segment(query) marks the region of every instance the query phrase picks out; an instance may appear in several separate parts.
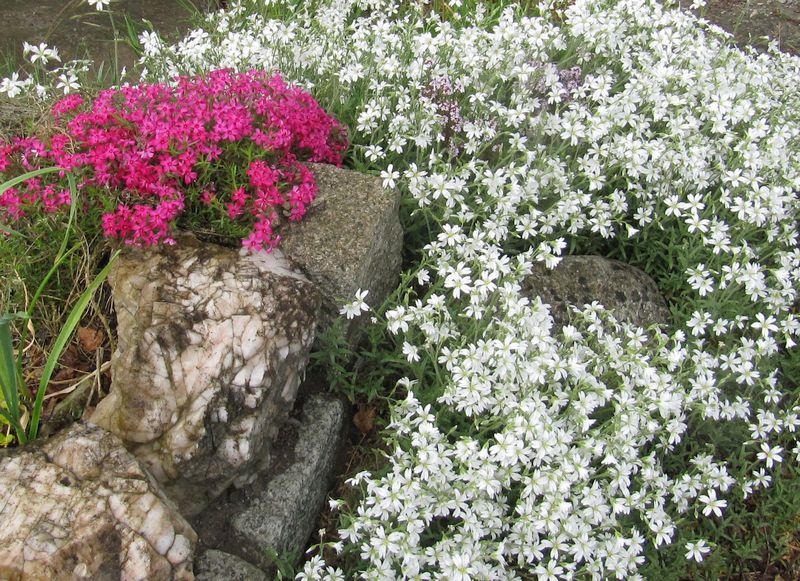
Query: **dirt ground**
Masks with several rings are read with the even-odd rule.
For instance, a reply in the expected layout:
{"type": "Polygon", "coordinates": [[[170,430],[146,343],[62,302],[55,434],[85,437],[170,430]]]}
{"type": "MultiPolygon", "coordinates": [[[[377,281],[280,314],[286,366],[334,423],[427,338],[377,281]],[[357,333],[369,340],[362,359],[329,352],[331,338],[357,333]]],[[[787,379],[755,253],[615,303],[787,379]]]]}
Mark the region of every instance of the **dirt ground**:
{"type": "Polygon", "coordinates": [[[769,39],[776,39],[783,51],[798,54],[800,50],[800,0],[708,0],[706,6],[694,12],[733,34],[738,44],[743,46],[748,44],[760,48],[765,48],[769,43],[769,39]]]}
{"type": "MultiPolygon", "coordinates": [[[[0,53],[18,60],[22,55],[22,45],[24,41],[34,44],[42,42],[58,47],[63,60],[88,57],[97,63],[104,62],[106,67],[115,62],[120,68],[124,66],[129,68],[135,63],[135,56],[124,42],[114,42],[115,36],[124,38],[126,34],[126,19],[140,27],[150,27],[140,24],[145,21],[168,38],[179,38],[190,26],[191,14],[180,0],[116,0],[111,4],[113,19],[106,13],[98,13],[83,0],[0,0],[0,20],[3,24],[3,29],[0,33],[0,53]]],[[[217,0],[188,0],[185,4],[199,10],[208,10],[217,6],[217,0]]]]}

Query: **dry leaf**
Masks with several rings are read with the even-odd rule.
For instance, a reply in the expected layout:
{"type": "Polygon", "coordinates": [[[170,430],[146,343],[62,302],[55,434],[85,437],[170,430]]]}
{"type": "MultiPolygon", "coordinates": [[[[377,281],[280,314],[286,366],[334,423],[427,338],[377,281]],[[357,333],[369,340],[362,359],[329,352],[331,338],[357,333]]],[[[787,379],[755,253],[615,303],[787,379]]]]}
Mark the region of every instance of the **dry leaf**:
{"type": "Polygon", "coordinates": [[[51,377],[51,382],[58,383],[68,381],[74,379],[76,376],[76,371],[71,368],[62,368],[51,377]]]}
{"type": "Polygon", "coordinates": [[[105,338],[103,331],[87,327],[79,327],[77,333],[79,342],[82,349],[87,352],[93,352],[102,346],[105,338]]]}
{"type": "Polygon", "coordinates": [[[353,416],[353,422],[356,427],[364,436],[373,430],[375,423],[376,412],[375,408],[369,407],[362,408],[353,416]]]}
{"type": "Polygon", "coordinates": [[[60,366],[77,368],[81,361],[87,357],[81,355],[74,341],[67,346],[59,360],[60,366]]]}

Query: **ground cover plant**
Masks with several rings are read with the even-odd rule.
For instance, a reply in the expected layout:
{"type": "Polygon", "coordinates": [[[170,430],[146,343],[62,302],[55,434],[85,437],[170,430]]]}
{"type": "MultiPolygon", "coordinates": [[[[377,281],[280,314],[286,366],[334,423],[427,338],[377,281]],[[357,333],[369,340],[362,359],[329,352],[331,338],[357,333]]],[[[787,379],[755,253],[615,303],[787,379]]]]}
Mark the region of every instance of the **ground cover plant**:
{"type": "MultiPolygon", "coordinates": [[[[648,0],[579,0],[573,3],[399,3],[381,0],[324,0],[311,2],[231,2],[174,46],[152,33],[142,35],[144,77],[155,83],[218,69],[275,71],[305,88],[350,130],[352,144],[345,164],[377,174],[404,193],[408,264],[401,284],[385,306],[373,313],[372,341],[358,356],[365,363],[349,373],[342,388],[355,397],[370,397],[388,406],[386,466],[351,478],[362,495],[352,502],[331,501],[342,513],[337,539],[326,539],[299,578],[433,579],[684,578],[735,576],[769,565],[791,570],[798,501],[797,288],[798,278],[797,215],[800,60],[775,52],[760,55],[731,47],[725,37],[686,12],[648,0]],[[521,295],[521,282],[536,260],[554,267],[564,253],[597,253],[627,261],[653,275],[670,302],[674,326],[641,330],[618,321],[600,305],[578,305],[568,326],[554,329],[547,306],[521,295]]],[[[349,316],[369,310],[361,295],[342,312],[349,316]]]]}
{"type": "Polygon", "coordinates": [[[30,213],[55,212],[72,203],[72,195],[62,184],[68,171],[81,172],[78,189],[88,205],[103,208],[102,229],[106,237],[137,245],[172,244],[172,226],[184,212],[203,213],[204,206],[213,212],[202,217],[209,221],[248,219],[251,231],[242,243],[252,249],[274,248],[280,238],[272,231],[282,210],[293,220],[301,219],[317,193],[313,175],[300,160],[339,163],[347,138],[336,121],[323,112],[308,93],[284,83],[280,76],[256,72],[237,74],[222,70],[203,77],[182,78],[175,87],[159,84],[145,84],[102,91],[84,111],[84,99],[75,93],[56,102],[51,109],[57,125],[46,138],[16,137],[0,148],[0,170],[9,174],[36,170],[47,164],[64,169],[54,183],[36,176],[0,194],[0,224],[21,223],[30,213]]]}
{"type": "MultiPolygon", "coordinates": [[[[729,48],[724,39],[705,33],[693,17],[654,2],[544,4],[526,13],[516,6],[443,3],[430,6],[384,2],[322,2],[308,9],[292,3],[234,4],[172,47],[150,35],[143,38],[147,74],[160,78],[218,67],[276,69],[306,87],[353,130],[352,165],[375,172],[405,192],[411,233],[420,253],[390,305],[380,314],[398,349],[383,360],[406,358],[386,434],[392,446],[388,470],[352,479],[365,493],[362,501],[345,512],[339,543],[348,577],[359,569],[368,578],[623,577],[643,573],[655,577],[732,574],[763,554],[735,554],[736,547],[725,548],[734,503],[741,514],[771,479],[791,479],[797,411],[792,372],[795,367],[797,120],[796,60],[777,54],[764,58],[729,48]],[[536,259],[555,265],[564,251],[605,253],[644,267],[670,296],[676,328],[645,331],[618,324],[596,304],[582,310],[567,329],[552,329],[546,307],[520,296],[519,282],[536,259]],[[705,570],[689,564],[706,558],[705,570]]],[[[318,557],[306,564],[308,578],[339,575],[318,557]]],[[[375,388],[378,375],[355,375],[352,390],[375,388]]]]}

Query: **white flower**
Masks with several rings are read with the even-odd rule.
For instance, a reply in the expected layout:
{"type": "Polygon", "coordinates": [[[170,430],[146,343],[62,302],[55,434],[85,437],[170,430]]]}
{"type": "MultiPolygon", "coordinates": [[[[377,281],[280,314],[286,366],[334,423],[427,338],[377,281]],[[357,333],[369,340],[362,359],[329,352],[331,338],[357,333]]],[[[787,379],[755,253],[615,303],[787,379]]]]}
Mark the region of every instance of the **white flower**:
{"type": "Polygon", "coordinates": [[[363,312],[369,311],[369,306],[364,300],[370,291],[358,289],[355,294],[355,298],[352,302],[342,306],[339,312],[349,320],[358,316],[363,312]]]}
{"type": "Polygon", "coordinates": [[[772,478],[762,467],[757,470],[752,472],[753,478],[753,484],[764,488],[768,487],[772,479],[772,478]]]}
{"type": "Polygon", "coordinates": [[[31,63],[35,63],[40,60],[42,64],[46,64],[51,60],[55,60],[60,61],[60,57],[56,48],[49,48],[46,43],[41,43],[37,46],[32,45],[24,41],[23,46],[23,53],[30,56],[28,57],[31,63]]]}
{"type": "Polygon", "coordinates": [[[700,563],[704,558],[704,556],[710,552],[711,548],[707,546],[705,541],[701,539],[695,542],[687,542],[685,546],[687,550],[685,556],[687,560],[692,559],[700,563]]]}
{"type": "Polygon", "coordinates": [[[140,34],[139,39],[145,54],[157,54],[159,50],[164,46],[158,34],[150,31],[145,31],[140,34]]]}
{"type": "Polygon", "coordinates": [[[757,453],[757,458],[760,460],[765,461],[767,467],[772,468],[777,463],[781,463],[783,459],[781,455],[784,449],[780,446],[770,447],[768,443],[762,442],[760,446],[762,451],[757,453]]]}
{"type": "Polygon", "coordinates": [[[471,270],[464,262],[459,262],[456,266],[450,267],[444,282],[444,286],[451,289],[454,297],[459,298],[462,294],[469,293],[472,287],[471,270]]]}
{"type": "Polygon", "coordinates": [[[365,156],[371,161],[377,161],[383,158],[385,154],[380,146],[376,145],[370,145],[365,148],[365,156]]]}
{"type": "Polygon", "coordinates": [[[727,506],[727,501],[717,498],[715,489],[711,489],[707,494],[698,496],[698,499],[705,505],[702,511],[703,515],[708,516],[713,513],[720,518],[722,515],[722,509],[727,506]]]}
{"type": "Polygon", "coordinates": [[[23,91],[30,83],[30,79],[22,80],[19,79],[19,73],[13,72],[10,77],[4,78],[0,82],[0,93],[5,93],[10,98],[14,98],[20,95],[23,91]]]}
{"type": "Polygon", "coordinates": [[[706,296],[709,292],[713,291],[713,282],[710,276],[710,271],[706,268],[705,264],[700,264],[695,268],[691,268],[687,269],[687,273],[690,275],[688,279],[689,284],[697,291],[700,296],[706,296]]]}
{"type": "Polygon", "coordinates": [[[403,342],[402,351],[405,356],[410,363],[414,363],[420,360],[419,350],[416,346],[411,344],[407,342],[403,342]]]}
{"type": "Polygon", "coordinates": [[[393,165],[389,164],[386,169],[380,173],[380,176],[383,180],[383,187],[389,189],[394,188],[396,184],[395,180],[399,179],[400,175],[398,171],[393,171],[393,165]]]}
{"type": "Polygon", "coordinates": [[[100,11],[106,8],[111,2],[111,0],[86,0],[87,3],[92,6],[95,10],[100,11]]]}
{"type": "Polygon", "coordinates": [[[72,73],[63,73],[58,76],[59,81],[56,88],[63,90],[64,95],[76,91],[81,87],[79,83],[76,75],[72,73]]]}

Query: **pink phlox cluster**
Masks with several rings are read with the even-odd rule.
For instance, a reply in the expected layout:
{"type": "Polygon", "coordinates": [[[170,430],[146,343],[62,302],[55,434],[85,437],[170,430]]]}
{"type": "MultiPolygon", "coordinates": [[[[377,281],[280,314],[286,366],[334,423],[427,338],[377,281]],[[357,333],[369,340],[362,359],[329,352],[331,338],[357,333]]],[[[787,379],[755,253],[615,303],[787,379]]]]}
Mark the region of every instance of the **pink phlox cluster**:
{"type": "Polygon", "coordinates": [[[15,150],[14,146],[6,145],[0,145],[0,172],[5,172],[11,167],[12,163],[12,156],[15,150]]]}
{"type": "MultiPolygon", "coordinates": [[[[23,201],[17,188],[10,188],[1,193],[0,194],[0,209],[12,220],[20,220],[25,214],[23,207],[23,201]]],[[[0,229],[0,233],[4,230],[0,229]]]]}
{"type": "Polygon", "coordinates": [[[65,114],[74,111],[84,104],[84,100],[78,93],[73,93],[60,100],[52,106],[51,113],[56,120],[60,119],[65,114]]]}
{"type": "Polygon", "coordinates": [[[250,199],[250,197],[244,187],[240,187],[233,192],[231,196],[232,201],[227,204],[227,211],[230,218],[235,219],[244,214],[245,209],[250,199]]]}
{"type": "Polygon", "coordinates": [[[19,158],[20,164],[25,171],[32,171],[40,168],[42,163],[47,160],[49,156],[47,147],[43,142],[38,139],[33,137],[21,138],[17,137],[12,140],[12,145],[19,158]]]}
{"type": "MultiPolygon", "coordinates": [[[[172,241],[171,233],[176,219],[196,202],[207,208],[216,208],[229,219],[243,220],[254,228],[243,244],[250,248],[272,249],[280,239],[273,231],[279,211],[286,212],[291,220],[301,220],[317,193],[315,178],[304,162],[340,163],[347,145],[345,129],[324,111],[308,92],[285,83],[279,75],[256,71],[241,73],[218,69],[203,77],[181,77],[175,85],[147,84],[104,90],[90,104],[73,94],[53,105],[52,114],[61,131],[54,131],[46,143],[34,138],[16,139],[9,144],[0,143],[0,173],[58,165],[79,175],[78,191],[91,203],[106,209],[101,221],[105,236],[141,246],[172,241]]],[[[0,196],[0,222],[18,219],[34,208],[52,212],[72,202],[62,184],[64,175],[51,178],[30,180],[0,196]]]]}

